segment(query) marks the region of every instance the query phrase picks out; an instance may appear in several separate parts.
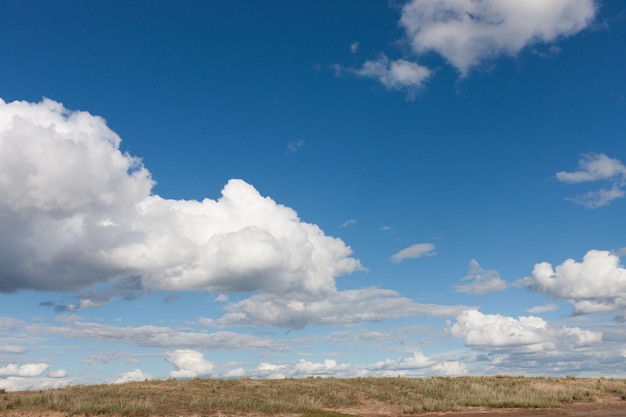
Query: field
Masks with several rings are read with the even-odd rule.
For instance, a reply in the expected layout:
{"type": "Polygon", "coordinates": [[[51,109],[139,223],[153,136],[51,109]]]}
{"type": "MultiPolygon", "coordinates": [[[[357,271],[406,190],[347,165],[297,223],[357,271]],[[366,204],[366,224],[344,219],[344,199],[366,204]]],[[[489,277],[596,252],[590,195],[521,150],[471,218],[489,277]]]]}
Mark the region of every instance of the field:
{"type": "Polygon", "coordinates": [[[115,385],[74,386],[62,389],[33,392],[0,392],[0,416],[18,417],[60,416],[116,416],[141,417],[164,416],[296,416],[309,417],[370,416],[433,415],[452,414],[456,416],[476,415],[482,417],[503,415],[512,416],[530,415],[557,416],[569,415],[626,416],[626,380],[606,379],[493,376],[494,377],[419,378],[359,378],[351,379],[317,378],[277,380],[253,380],[249,379],[229,380],[148,381],[115,385]]]}

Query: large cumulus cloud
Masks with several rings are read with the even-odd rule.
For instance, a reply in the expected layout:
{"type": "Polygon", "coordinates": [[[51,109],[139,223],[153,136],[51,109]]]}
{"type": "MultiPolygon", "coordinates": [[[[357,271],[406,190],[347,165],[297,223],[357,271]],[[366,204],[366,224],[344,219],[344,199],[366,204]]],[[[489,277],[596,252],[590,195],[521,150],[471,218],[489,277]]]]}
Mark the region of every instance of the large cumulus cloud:
{"type": "Polygon", "coordinates": [[[335,290],[335,277],[361,269],[359,261],[351,257],[351,250],[342,240],[326,236],[316,225],[302,222],[295,211],[259,194],[254,187],[241,180],[231,180],[225,185],[220,199],[197,201],[165,199],[151,193],[154,182],[141,160],[121,151],[119,136],[108,128],[104,119],[85,112],[67,110],[61,103],[46,99],[38,103],[0,101],[0,228],[3,232],[0,238],[0,293],[27,288],[36,290],[79,291],[94,285],[133,277],[142,289],[285,292],[294,291],[317,294],[335,290]]]}
{"type": "Polygon", "coordinates": [[[524,285],[534,291],[544,293],[555,299],[562,299],[572,304],[576,313],[608,313],[626,310],[626,270],[621,264],[618,256],[608,251],[589,250],[581,262],[569,258],[555,268],[549,262],[542,262],[535,265],[531,276],[520,280],[517,284],[524,285]]]}

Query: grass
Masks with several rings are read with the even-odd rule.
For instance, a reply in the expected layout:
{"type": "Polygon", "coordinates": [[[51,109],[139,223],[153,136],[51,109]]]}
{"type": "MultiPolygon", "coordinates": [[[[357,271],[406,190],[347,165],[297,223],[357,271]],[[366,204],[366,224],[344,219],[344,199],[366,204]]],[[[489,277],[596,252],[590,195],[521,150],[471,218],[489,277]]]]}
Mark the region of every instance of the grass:
{"type": "Polygon", "coordinates": [[[0,416],[3,410],[31,414],[56,411],[69,416],[120,416],[137,417],[162,416],[257,415],[270,415],[286,414],[305,417],[342,417],[341,410],[356,409],[364,404],[385,403],[402,413],[413,414],[429,411],[453,411],[468,407],[513,408],[539,408],[556,407],[575,401],[594,402],[597,398],[610,396],[626,400],[626,380],[571,378],[532,378],[505,376],[486,377],[381,378],[357,378],[351,379],[317,378],[278,380],[255,380],[247,379],[231,380],[149,381],[116,385],[74,386],[62,389],[33,392],[2,392],[0,398],[0,416]]]}

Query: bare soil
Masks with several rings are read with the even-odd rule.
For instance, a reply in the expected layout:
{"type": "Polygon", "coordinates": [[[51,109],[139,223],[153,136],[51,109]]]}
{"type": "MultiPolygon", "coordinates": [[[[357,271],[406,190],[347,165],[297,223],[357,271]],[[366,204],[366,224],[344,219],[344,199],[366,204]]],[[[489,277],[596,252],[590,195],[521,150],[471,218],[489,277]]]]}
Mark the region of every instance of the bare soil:
{"type": "MultiPolygon", "coordinates": [[[[353,407],[329,410],[333,412],[347,415],[363,417],[409,417],[413,416],[426,417],[440,416],[455,417],[520,417],[525,416],[558,417],[626,417],[626,401],[616,398],[602,398],[595,402],[585,402],[569,403],[557,408],[540,408],[536,409],[520,408],[493,408],[479,407],[443,412],[427,412],[416,414],[407,414],[402,412],[401,408],[387,403],[370,400],[353,407]]],[[[70,417],[69,413],[55,412],[35,412],[14,410],[0,411],[0,417],[70,417]]],[[[260,413],[249,414],[235,413],[231,412],[219,412],[213,415],[221,417],[261,417],[260,413]]],[[[272,417],[299,417],[301,414],[277,414],[272,417]]],[[[197,414],[184,416],[185,417],[203,417],[197,414]]],[[[158,414],[151,417],[165,417],[158,414]]],[[[182,414],[171,417],[183,417],[182,414]]]]}

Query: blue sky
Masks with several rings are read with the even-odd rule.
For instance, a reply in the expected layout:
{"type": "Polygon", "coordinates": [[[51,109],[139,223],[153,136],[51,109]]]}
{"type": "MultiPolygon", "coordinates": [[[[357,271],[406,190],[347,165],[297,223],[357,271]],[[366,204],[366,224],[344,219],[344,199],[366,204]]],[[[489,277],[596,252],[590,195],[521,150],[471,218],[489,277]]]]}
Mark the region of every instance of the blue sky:
{"type": "Polygon", "coordinates": [[[11,390],[156,378],[354,376],[518,374],[531,375],[626,376],[626,296],[625,241],[626,134],[626,8],[621,2],[578,0],[511,2],[504,0],[320,1],[310,4],[275,0],[263,2],[39,2],[0,2],[0,348],[0,388],[11,390]]]}

